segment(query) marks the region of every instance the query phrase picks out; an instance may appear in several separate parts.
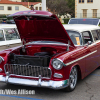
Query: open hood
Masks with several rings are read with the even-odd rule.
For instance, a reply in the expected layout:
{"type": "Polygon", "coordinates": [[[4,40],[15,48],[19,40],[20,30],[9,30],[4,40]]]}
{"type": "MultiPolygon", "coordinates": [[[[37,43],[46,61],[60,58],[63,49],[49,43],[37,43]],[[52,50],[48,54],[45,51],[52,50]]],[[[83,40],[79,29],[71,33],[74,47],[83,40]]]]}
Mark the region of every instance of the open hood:
{"type": "Polygon", "coordinates": [[[9,17],[13,17],[18,29],[21,39],[22,40],[24,39],[26,42],[27,44],[27,42],[36,41],[46,40],[51,41],[55,41],[62,42],[68,44],[68,41],[70,41],[70,45],[73,46],[74,46],[74,45],[66,31],[63,26],[59,20],[56,16],[49,12],[43,11],[29,10],[31,11],[23,11],[15,13],[16,14],[9,15],[9,17]]]}

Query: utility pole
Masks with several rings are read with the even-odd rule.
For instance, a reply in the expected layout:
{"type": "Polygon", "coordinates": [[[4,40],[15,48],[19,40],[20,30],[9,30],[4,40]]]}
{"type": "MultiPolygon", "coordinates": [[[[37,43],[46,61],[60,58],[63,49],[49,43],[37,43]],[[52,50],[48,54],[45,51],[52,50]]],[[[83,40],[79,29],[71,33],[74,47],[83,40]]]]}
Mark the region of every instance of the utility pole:
{"type": "Polygon", "coordinates": [[[42,11],[46,11],[46,0],[42,0],[42,11]]]}

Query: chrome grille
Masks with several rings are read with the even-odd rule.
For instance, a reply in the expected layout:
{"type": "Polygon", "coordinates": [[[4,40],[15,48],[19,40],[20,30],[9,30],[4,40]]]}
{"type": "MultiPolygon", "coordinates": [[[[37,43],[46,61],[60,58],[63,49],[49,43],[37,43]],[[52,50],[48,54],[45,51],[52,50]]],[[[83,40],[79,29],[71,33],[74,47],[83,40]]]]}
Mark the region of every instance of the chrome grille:
{"type": "Polygon", "coordinates": [[[39,77],[40,74],[42,77],[49,78],[51,77],[51,70],[47,67],[43,67],[30,65],[26,65],[12,64],[6,64],[5,67],[5,72],[9,72],[9,74],[20,75],[25,76],[38,77],[39,77]]]}

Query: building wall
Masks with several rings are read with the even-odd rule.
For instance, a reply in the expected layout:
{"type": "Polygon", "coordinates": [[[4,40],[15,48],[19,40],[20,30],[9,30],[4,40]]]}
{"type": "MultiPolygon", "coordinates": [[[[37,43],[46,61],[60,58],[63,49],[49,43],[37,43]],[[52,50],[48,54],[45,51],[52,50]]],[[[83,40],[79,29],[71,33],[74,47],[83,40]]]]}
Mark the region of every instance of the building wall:
{"type": "Polygon", "coordinates": [[[21,2],[21,0],[8,0],[10,1],[21,2]]]}
{"type": "Polygon", "coordinates": [[[4,6],[4,10],[0,10],[0,15],[5,14],[6,15],[15,13],[19,11],[21,11],[30,10],[30,9],[21,5],[8,4],[0,4],[0,6],[4,6]],[[18,6],[19,8],[19,10],[15,10],[15,6],[18,6]],[[12,7],[12,11],[11,9],[9,12],[8,7],[12,7]]]}
{"type": "Polygon", "coordinates": [[[93,9],[97,9],[97,14],[98,12],[97,17],[100,17],[100,5],[99,7],[100,3],[99,0],[93,0],[93,3],[87,3],[87,0],[84,0],[84,3],[79,3],[79,0],[75,0],[75,14],[76,18],[84,17],[83,16],[83,9],[87,9],[87,17],[89,18],[93,16],[93,9]]]}
{"type": "MultiPolygon", "coordinates": [[[[38,10],[40,9],[40,6],[42,11],[42,3],[37,3],[39,4],[36,4],[33,6],[35,10],[38,10]],[[37,9],[36,8],[37,6],[37,9]]],[[[31,6],[28,7],[28,2],[27,5],[24,6],[30,8],[31,6]]]]}
{"type": "Polygon", "coordinates": [[[39,11],[40,6],[42,10],[42,3],[37,3],[39,4],[34,5],[34,9],[36,9],[37,6],[38,9],[39,11]]]}

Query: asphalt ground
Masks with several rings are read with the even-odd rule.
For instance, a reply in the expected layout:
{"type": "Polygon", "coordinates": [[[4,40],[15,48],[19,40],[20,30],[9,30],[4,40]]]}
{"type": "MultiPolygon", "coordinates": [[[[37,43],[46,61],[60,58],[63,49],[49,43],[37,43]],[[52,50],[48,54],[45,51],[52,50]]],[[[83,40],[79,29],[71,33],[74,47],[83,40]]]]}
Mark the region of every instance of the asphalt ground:
{"type": "Polygon", "coordinates": [[[18,91],[16,90],[20,89],[33,90],[35,91],[35,94],[31,95],[13,95],[7,94],[9,95],[4,94],[0,94],[0,100],[100,100],[100,69],[96,69],[94,72],[89,75],[84,79],[78,82],[77,85],[76,89],[72,92],[65,92],[61,90],[54,90],[46,88],[28,87],[30,86],[13,85],[8,85],[4,83],[1,83],[0,81],[0,89],[2,90],[9,89],[18,91]]]}

